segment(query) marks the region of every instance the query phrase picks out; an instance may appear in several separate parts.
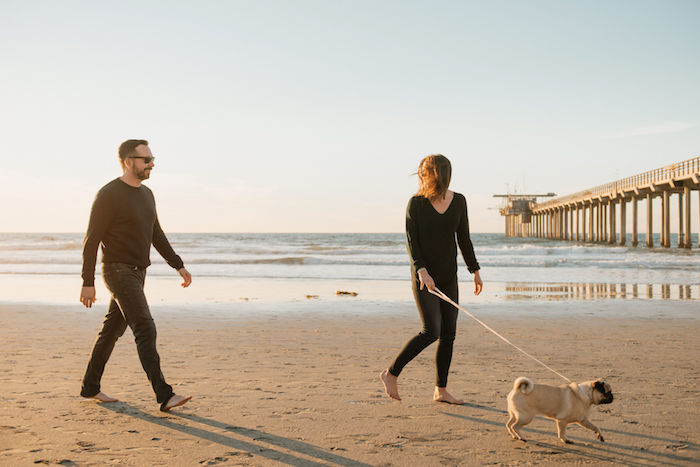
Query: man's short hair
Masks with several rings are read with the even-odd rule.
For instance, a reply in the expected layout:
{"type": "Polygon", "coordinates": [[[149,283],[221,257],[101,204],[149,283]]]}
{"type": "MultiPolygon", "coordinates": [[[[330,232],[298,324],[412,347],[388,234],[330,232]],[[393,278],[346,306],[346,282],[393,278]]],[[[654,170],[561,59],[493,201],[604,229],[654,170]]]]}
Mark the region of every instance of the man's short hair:
{"type": "Polygon", "coordinates": [[[124,168],[124,160],[135,152],[135,148],[140,145],[144,145],[148,146],[148,140],[143,140],[131,139],[123,142],[119,147],[118,151],[120,163],[124,168]]]}

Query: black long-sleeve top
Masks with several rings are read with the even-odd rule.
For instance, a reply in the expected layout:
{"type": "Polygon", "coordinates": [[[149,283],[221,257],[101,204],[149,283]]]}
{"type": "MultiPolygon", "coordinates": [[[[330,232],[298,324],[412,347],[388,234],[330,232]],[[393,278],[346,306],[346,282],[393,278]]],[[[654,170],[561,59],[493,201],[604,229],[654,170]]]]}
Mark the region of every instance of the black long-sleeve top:
{"type": "Polygon", "coordinates": [[[158,221],[153,193],[149,188],[143,185],[134,187],[117,178],[100,189],[96,196],[92,206],[88,228],[83,243],[83,263],[82,272],[83,286],[93,286],[98,245],[102,245],[102,263],[124,263],[143,268],[150,266],[150,248],[152,244],[170,266],[176,269],[184,267],[181,258],[175,253],[167,239],[158,221]]]}
{"type": "Polygon", "coordinates": [[[469,234],[469,228],[466,198],[461,194],[455,192],[452,202],[443,214],[438,213],[427,198],[420,196],[415,196],[410,199],[406,212],[406,224],[407,246],[410,258],[413,278],[417,281],[417,271],[424,267],[433,278],[437,284],[450,282],[455,279],[457,272],[457,243],[470,273],[477,271],[480,267],[477,261],[469,234]]]}

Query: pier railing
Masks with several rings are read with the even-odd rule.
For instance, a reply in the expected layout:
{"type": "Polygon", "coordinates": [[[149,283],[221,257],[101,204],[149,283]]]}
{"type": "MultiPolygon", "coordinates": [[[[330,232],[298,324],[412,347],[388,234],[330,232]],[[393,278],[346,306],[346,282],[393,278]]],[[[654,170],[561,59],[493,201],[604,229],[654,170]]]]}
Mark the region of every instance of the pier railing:
{"type": "Polygon", "coordinates": [[[533,208],[537,210],[550,207],[577,201],[581,199],[610,194],[645,186],[694,174],[700,174],[700,156],[691,159],[655,169],[639,174],[565,196],[549,200],[545,202],[536,204],[533,208]]]}

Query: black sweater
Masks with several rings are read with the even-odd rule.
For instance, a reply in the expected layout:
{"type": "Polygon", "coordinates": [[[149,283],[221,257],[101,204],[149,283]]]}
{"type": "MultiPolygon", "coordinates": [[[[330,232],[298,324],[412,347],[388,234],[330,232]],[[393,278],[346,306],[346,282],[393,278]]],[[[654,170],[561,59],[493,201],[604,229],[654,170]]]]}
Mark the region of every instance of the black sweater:
{"type": "Polygon", "coordinates": [[[457,248],[455,240],[455,236],[465,262],[471,274],[480,269],[469,234],[466,197],[458,193],[454,193],[453,199],[447,210],[442,214],[438,213],[427,198],[420,196],[415,196],[410,199],[406,212],[406,224],[407,248],[410,256],[413,279],[417,281],[417,271],[424,266],[437,284],[448,284],[456,278],[457,270],[457,248]]]}
{"type": "Polygon", "coordinates": [[[149,258],[151,243],[172,268],[179,269],[183,267],[182,259],[174,252],[158,222],[154,197],[150,189],[143,185],[136,187],[131,186],[117,178],[106,185],[98,192],[92,206],[88,228],[83,244],[83,265],[82,270],[83,286],[93,286],[96,259],[98,247],[101,243],[103,255],[102,259],[103,263],[125,263],[141,268],[146,268],[151,264],[149,258]]]}

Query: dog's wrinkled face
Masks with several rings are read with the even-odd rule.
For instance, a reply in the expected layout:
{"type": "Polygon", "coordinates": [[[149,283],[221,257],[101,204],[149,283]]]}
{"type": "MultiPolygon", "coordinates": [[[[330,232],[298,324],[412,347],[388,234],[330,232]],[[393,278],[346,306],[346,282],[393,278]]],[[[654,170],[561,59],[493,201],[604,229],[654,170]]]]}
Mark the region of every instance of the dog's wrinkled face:
{"type": "Polygon", "coordinates": [[[602,381],[598,380],[593,383],[593,388],[592,400],[594,404],[610,404],[613,400],[613,396],[610,385],[602,381]]]}

